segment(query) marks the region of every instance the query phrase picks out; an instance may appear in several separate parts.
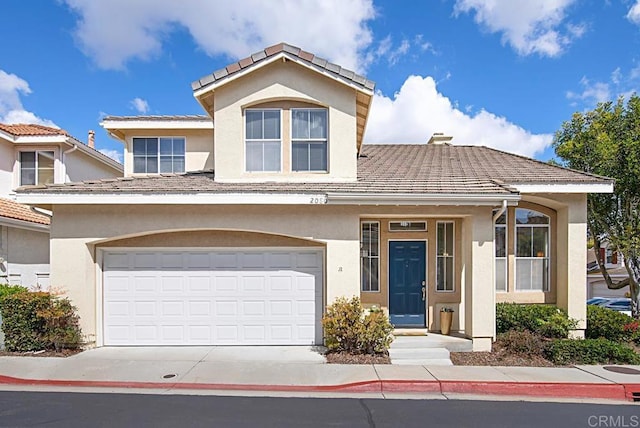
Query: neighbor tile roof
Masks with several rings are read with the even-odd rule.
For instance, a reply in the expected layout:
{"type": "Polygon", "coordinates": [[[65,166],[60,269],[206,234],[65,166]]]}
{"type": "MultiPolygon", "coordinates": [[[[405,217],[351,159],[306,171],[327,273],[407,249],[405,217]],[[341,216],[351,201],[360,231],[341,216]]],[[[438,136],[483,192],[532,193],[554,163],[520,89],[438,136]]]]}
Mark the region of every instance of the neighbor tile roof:
{"type": "Polygon", "coordinates": [[[329,193],[333,192],[348,193],[403,193],[445,195],[457,194],[486,195],[506,195],[518,193],[508,185],[519,183],[557,184],[562,183],[603,183],[611,180],[546,164],[538,161],[484,147],[436,145],[365,145],[358,160],[358,178],[356,182],[336,183],[300,183],[288,182],[236,183],[222,183],[214,181],[214,172],[204,172],[130,177],[41,186],[28,186],[18,190],[23,193],[62,193],[93,194],[125,193],[140,194],[145,193],[184,194],[195,193],[241,193],[245,192],[276,193],[329,193]]]}
{"type": "Polygon", "coordinates": [[[0,123],[0,130],[15,136],[41,136],[60,135],[69,136],[69,134],[64,130],[57,128],[34,124],[6,124],[0,123]]]}
{"type": "Polygon", "coordinates": [[[50,225],[50,218],[45,215],[39,214],[30,209],[30,207],[5,198],[0,198],[0,217],[8,218],[28,222],[46,225],[50,225]]]}
{"type": "Polygon", "coordinates": [[[103,120],[107,121],[111,120],[116,121],[202,121],[211,122],[212,120],[210,116],[204,115],[149,115],[127,116],[116,116],[110,115],[103,118],[103,120]]]}
{"type": "Polygon", "coordinates": [[[228,78],[234,74],[253,66],[283,52],[320,70],[328,72],[337,77],[342,78],[360,87],[369,91],[373,90],[375,86],[374,82],[352,71],[330,62],[311,53],[305,51],[298,47],[284,43],[280,43],[259,51],[248,57],[240,60],[201,78],[192,83],[192,89],[196,91],[213,83],[221,81],[228,78]]]}

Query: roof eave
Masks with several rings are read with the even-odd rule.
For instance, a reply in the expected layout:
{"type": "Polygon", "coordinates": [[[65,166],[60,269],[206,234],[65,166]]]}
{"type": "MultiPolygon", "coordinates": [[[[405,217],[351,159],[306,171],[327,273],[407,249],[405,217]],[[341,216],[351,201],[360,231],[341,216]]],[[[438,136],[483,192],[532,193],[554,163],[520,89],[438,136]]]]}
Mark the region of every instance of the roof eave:
{"type": "Polygon", "coordinates": [[[0,216],[0,225],[11,227],[14,227],[27,230],[41,232],[49,232],[50,228],[50,225],[34,222],[23,220],[16,219],[8,217],[0,216]]]}
{"type": "Polygon", "coordinates": [[[422,205],[475,206],[482,205],[495,206],[505,201],[511,206],[515,206],[521,200],[520,195],[516,194],[493,193],[489,194],[434,194],[412,193],[347,193],[329,192],[327,195],[327,203],[332,204],[351,205],[349,204],[362,205],[422,205]]]}
{"type": "Polygon", "coordinates": [[[614,189],[614,181],[602,181],[600,182],[570,183],[509,183],[508,185],[523,194],[531,194],[540,193],[544,194],[555,193],[560,193],[564,194],[571,193],[613,193],[614,189]]]}
{"type": "MultiPolygon", "coordinates": [[[[280,60],[289,60],[295,62],[300,65],[359,91],[372,96],[374,91],[358,84],[340,75],[337,75],[327,70],[317,66],[291,54],[283,51],[260,61],[232,74],[205,84],[193,91],[194,97],[199,100],[204,95],[215,89],[240,78],[258,69],[280,60]]],[[[197,85],[198,81],[192,83],[192,87],[197,85]]]]}

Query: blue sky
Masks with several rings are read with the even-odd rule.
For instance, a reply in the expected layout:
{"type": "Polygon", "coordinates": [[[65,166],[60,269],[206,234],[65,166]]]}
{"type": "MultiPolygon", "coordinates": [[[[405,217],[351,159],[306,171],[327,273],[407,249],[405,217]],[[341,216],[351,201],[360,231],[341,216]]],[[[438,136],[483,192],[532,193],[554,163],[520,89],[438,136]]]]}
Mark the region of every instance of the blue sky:
{"type": "Polygon", "coordinates": [[[169,114],[203,114],[191,93],[190,82],[267,46],[284,41],[367,75],[377,86],[365,140],[371,143],[424,143],[434,131],[453,135],[454,143],[485,145],[546,160],[554,155],[550,146],[554,132],[576,111],[587,110],[604,101],[635,92],[640,85],[640,0],[432,0],[426,1],[318,0],[314,1],[240,0],[233,1],[167,0],[3,0],[0,33],[0,122],[29,122],[58,125],[85,142],[88,129],[96,129],[96,147],[117,158],[123,145],[109,138],[98,124],[104,115],[169,114]]]}

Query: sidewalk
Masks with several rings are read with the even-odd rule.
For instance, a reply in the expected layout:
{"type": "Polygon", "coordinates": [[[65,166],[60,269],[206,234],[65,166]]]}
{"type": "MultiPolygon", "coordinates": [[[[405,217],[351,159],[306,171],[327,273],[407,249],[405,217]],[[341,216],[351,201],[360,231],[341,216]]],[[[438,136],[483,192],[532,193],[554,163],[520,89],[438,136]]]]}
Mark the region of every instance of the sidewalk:
{"type": "Polygon", "coordinates": [[[102,348],[90,350],[68,358],[0,357],[0,386],[39,386],[85,388],[132,388],[136,389],[243,391],[364,393],[410,393],[500,395],[531,397],[609,399],[614,400],[640,400],[640,366],[613,366],[616,370],[625,367],[635,374],[613,372],[602,366],[587,366],[548,368],[508,367],[428,366],[364,365],[342,365],[326,364],[320,355],[305,347],[227,348],[221,347],[192,347],[188,348],[102,348]]]}

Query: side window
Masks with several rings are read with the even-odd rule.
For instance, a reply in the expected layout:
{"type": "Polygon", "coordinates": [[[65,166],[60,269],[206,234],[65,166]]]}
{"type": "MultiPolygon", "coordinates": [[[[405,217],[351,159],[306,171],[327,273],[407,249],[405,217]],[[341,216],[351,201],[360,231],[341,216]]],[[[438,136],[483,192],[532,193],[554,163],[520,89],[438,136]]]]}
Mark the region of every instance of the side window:
{"type": "Polygon", "coordinates": [[[248,172],[277,172],[281,171],[281,111],[273,109],[257,110],[259,109],[249,109],[245,111],[245,170],[248,172]]]}
{"type": "MultiPolygon", "coordinates": [[[[495,258],[494,262],[495,270],[495,287],[496,291],[507,291],[507,215],[505,211],[496,221],[494,227],[494,236],[495,258]]],[[[498,210],[494,210],[493,214],[496,214],[498,210]]]]}
{"type": "Polygon", "coordinates": [[[20,185],[41,185],[54,183],[54,151],[34,151],[32,152],[20,152],[20,185]]]}
{"type": "Polygon", "coordinates": [[[139,173],[154,174],[159,173],[181,173],[185,172],[185,138],[181,137],[149,137],[145,138],[133,138],[133,160],[134,158],[133,173],[139,173]]]}
{"type": "Polygon", "coordinates": [[[436,245],[436,291],[454,291],[454,222],[437,222],[436,245]]]}
{"type": "Polygon", "coordinates": [[[327,138],[328,134],[327,115],[327,109],[291,109],[292,123],[292,171],[313,171],[324,172],[328,171],[327,160],[327,138]]]}
{"type": "Polygon", "coordinates": [[[516,262],[515,270],[516,278],[516,291],[549,291],[550,229],[550,220],[548,216],[533,210],[517,208],[516,211],[515,237],[516,252],[515,256],[516,262]]]}
{"type": "Polygon", "coordinates": [[[361,267],[361,291],[379,291],[379,222],[361,222],[361,241],[360,245],[361,267]]]}

